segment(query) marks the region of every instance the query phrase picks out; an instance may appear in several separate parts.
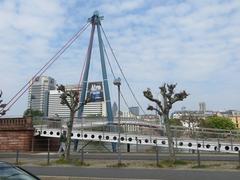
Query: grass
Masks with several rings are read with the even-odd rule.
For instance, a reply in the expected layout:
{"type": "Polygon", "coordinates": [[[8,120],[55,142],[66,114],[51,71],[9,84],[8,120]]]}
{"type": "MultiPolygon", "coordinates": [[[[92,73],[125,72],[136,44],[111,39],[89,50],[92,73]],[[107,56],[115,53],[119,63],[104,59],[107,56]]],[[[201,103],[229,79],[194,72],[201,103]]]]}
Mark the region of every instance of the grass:
{"type": "Polygon", "coordinates": [[[177,166],[184,166],[189,164],[189,162],[180,160],[177,160],[174,162],[167,160],[161,160],[163,161],[159,161],[161,162],[157,164],[156,163],[152,163],[144,165],[144,167],[149,167],[147,166],[151,167],[164,168],[169,168],[169,167],[173,168],[177,166]]]}
{"type": "Polygon", "coordinates": [[[129,165],[129,163],[118,163],[114,164],[106,165],[106,167],[117,168],[121,168],[130,166],[129,165]]]}
{"type": "Polygon", "coordinates": [[[177,160],[173,163],[176,165],[185,165],[189,164],[189,162],[181,160],[177,160]]]}
{"type": "Polygon", "coordinates": [[[147,168],[148,167],[153,167],[156,168],[154,167],[160,168],[164,168],[164,165],[160,163],[156,164],[157,163],[149,163],[151,164],[146,164],[143,166],[147,168]]]}
{"type": "Polygon", "coordinates": [[[192,166],[192,168],[210,168],[219,167],[222,165],[220,164],[211,164],[207,165],[203,165],[197,166],[199,165],[192,166]]]}
{"type": "Polygon", "coordinates": [[[70,159],[71,160],[66,160],[62,157],[55,161],[56,164],[61,165],[68,165],[83,166],[90,166],[90,164],[83,161],[78,160],[74,159],[76,160],[70,159]]]}
{"type": "Polygon", "coordinates": [[[58,159],[55,161],[55,163],[60,165],[67,164],[71,163],[71,160],[66,160],[62,157],[58,159]]]}
{"type": "Polygon", "coordinates": [[[174,162],[173,162],[169,160],[163,160],[163,162],[162,160],[160,164],[164,166],[165,167],[173,167],[181,165],[185,165],[189,164],[189,162],[181,160],[177,160],[174,162]]]}
{"type": "MultiPolygon", "coordinates": [[[[104,168],[138,168],[167,168],[188,169],[211,169],[218,170],[216,169],[223,170],[236,170],[236,171],[240,170],[240,166],[239,166],[238,162],[230,162],[226,161],[222,162],[216,161],[202,161],[201,165],[199,166],[198,166],[196,161],[189,161],[177,160],[174,162],[172,162],[168,160],[160,160],[158,165],[155,160],[125,160],[120,164],[117,163],[117,161],[107,160],[87,160],[82,162],[79,158],[75,158],[71,159],[68,161],[63,158],[65,157],[61,157],[57,159],[51,159],[51,160],[49,165],[47,164],[47,160],[37,161],[27,161],[21,160],[18,165],[26,165],[33,164],[43,166],[57,166],[69,167],[76,166],[87,167],[89,166],[95,168],[93,167],[104,168]]],[[[17,163],[13,159],[12,163],[17,163]]]]}
{"type": "Polygon", "coordinates": [[[74,165],[79,166],[90,166],[90,164],[83,161],[78,160],[74,162],[74,165]]]}
{"type": "Polygon", "coordinates": [[[192,166],[193,169],[202,168],[208,168],[208,166],[206,165],[199,165],[201,166],[195,165],[197,166],[192,166]]]}
{"type": "Polygon", "coordinates": [[[159,164],[155,165],[156,167],[160,168],[164,168],[164,166],[163,165],[158,163],[159,164]]]}

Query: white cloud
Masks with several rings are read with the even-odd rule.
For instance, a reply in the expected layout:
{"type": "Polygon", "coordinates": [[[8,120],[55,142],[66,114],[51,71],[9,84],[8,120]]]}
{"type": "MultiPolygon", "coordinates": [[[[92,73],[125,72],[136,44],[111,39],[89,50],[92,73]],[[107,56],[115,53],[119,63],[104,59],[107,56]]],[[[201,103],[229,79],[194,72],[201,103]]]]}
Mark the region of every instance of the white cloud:
{"type": "MultiPolygon", "coordinates": [[[[8,99],[57,51],[78,28],[85,24],[88,18],[92,15],[93,11],[99,9],[100,13],[104,15],[103,27],[109,38],[112,46],[126,75],[130,81],[140,100],[146,106],[147,101],[142,96],[141,91],[149,87],[156,91],[163,82],[178,82],[179,86],[190,91],[191,95],[184,103],[191,108],[196,109],[199,101],[206,101],[210,109],[231,108],[240,109],[239,98],[237,91],[231,88],[239,89],[240,85],[236,83],[240,74],[239,68],[240,62],[240,4],[238,0],[222,1],[156,1],[149,0],[119,1],[77,1],[49,1],[1,1],[0,6],[0,37],[2,45],[0,49],[0,74],[2,85],[0,89],[4,90],[8,99]],[[228,99],[227,93],[231,95],[228,99]],[[218,89],[216,89],[216,81],[218,89]]],[[[89,31],[85,34],[47,73],[61,82],[77,82],[86,52],[89,35],[89,31]]],[[[100,74],[99,62],[91,65],[91,72],[95,73],[91,78],[99,78],[100,74]]],[[[93,61],[99,61],[98,50],[94,49],[93,61]]],[[[20,112],[24,109],[19,107],[13,109],[11,113],[20,112]]],[[[129,94],[130,104],[135,105],[129,94]]],[[[115,72],[119,74],[114,63],[115,72]]]]}

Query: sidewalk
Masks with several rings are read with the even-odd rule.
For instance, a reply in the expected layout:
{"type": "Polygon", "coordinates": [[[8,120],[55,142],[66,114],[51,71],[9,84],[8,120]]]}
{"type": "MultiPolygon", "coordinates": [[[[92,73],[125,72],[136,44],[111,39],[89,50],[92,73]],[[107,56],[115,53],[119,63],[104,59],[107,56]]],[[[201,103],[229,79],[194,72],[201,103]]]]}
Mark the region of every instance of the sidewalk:
{"type": "MultiPolygon", "coordinates": [[[[193,160],[191,161],[187,160],[187,163],[178,164],[174,167],[170,167],[163,163],[163,168],[156,167],[156,155],[152,153],[122,153],[122,162],[127,166],[122,168],[115,168],[118,161],[118,153],[85,153],[84,156],[85,161],[89,166],[80,166],[73,163],[71,164],[60,164],[55,161],[59,159],[60,154],[53,152],[50,153],[49,166],[48,163],[48,153],[44,152],[32,153],[33,152],[22,153],[20,152],[18,159],[19,165],[24,168],[48,169],[57,168],[64,169],[67,171],[74,169],[77,171],[85,169],[108,169],[112,170],[119,169],[119,170],[124,169],[124,170],[131,169],[139,170],[140,173],[142,169],[147,170],[166,170],[170,168],[172,170],[178,170],[197,171],[201,170],[208,171],[217,171],[240,172],[236,168],[238,164],[237,157],[233,155],[229,154],[204,154],[204,157],[200,157],[203,159],[207,159],[211,158],[222,159],[221,161],[207,161],[205,160],[201,162],[202,168],[192,168],[197,165],[197,161],[193,160]]],[[[91,179],[95,180],[102,179],[107,179],[105,178],[94,178],[70,176],[62,173],[60,177],[58,171],[54,175],[50,173],[48,174],[35,174],[44,179],[52,179],[50,180],[58,179],[62,180],[69,179],[74,179],[72,180],[81,179],[91,179]]],[[[9,162],[15,164],[17,159],[16,158],[16,153],[0,153],[0,160],[9,162]]],[[[187,159],[192,158],[196,159],[196,154],[177,154],[177,158],[187,159]]],[[[76,160],[80,160],[82,154],[77,152],[72,152],[72,157],[76,160]]],[[[166,154],[160,154],[160,160],[167,159],[168,155],[166,154]]],[[[113,177],[108,180],[114,179],[113,177]]]]}

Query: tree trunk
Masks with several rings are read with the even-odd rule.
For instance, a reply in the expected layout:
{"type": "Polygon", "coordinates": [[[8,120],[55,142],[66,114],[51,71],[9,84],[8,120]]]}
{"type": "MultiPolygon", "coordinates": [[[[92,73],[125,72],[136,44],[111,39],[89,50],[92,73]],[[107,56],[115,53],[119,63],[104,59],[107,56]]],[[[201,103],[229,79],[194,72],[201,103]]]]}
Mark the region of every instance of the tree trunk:
{"type": "Polygon", "coordinates": [[[71,137],[73,125],[74,116],[74,112],[70,112],[70,118],[69,122],[67,122],[68,131],[67,132],[67,138],[66,147],[65,156],[65,160],[70,160],[70,153],[71,141],[71,137]]]}
{"type": "Polygon", "coordinates": [[[166,134],[168,139],[168,143],[169,157],[169,162],[170,160],[173,164],[175,161],[175,155],[173,142],[172,131],[171,133],[169,118],[168,113],[163,115],[164,117],[164,121],[166,130],[166,134]]]}

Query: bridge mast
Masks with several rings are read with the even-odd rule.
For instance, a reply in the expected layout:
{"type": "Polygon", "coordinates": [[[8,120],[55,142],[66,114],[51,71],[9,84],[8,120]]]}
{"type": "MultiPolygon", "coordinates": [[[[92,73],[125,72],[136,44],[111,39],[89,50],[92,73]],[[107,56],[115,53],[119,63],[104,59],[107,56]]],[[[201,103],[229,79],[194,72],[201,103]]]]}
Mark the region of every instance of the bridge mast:
{"type": "MultiPolygon", "coordinates": [[[[93,40],[95,28],[96,25],[97,27],[98,37],[99,45],[100,57],[101,61],[102,75],[103,79],[103,83],[105,98],[106,103],[107,113],[108,122],[111,123],[113,122],[113,117],[111,103],[109,89],[107,75],[105,62],[105,58],[103,48],[103,43],[102,39],[100,25],[101,27],[101,21],[103,18],[103,16],[99,16],[99,15],[98,11],[95,11],[93,15],[88,21],[91,22],[92,26],[91,34],[90,38],[89,47],[88,45],[87,59],[86,66],[84,71],[83,80],[83,85],[80,99],[80,103],[82,103],[85,101],[86,93],[88,78],[90,62],[92,49],[93,40]]],[[[83,106],[79,109],[78,114],[78,118],[81,118],[83,112],[84,106],[83,106]]]]}

